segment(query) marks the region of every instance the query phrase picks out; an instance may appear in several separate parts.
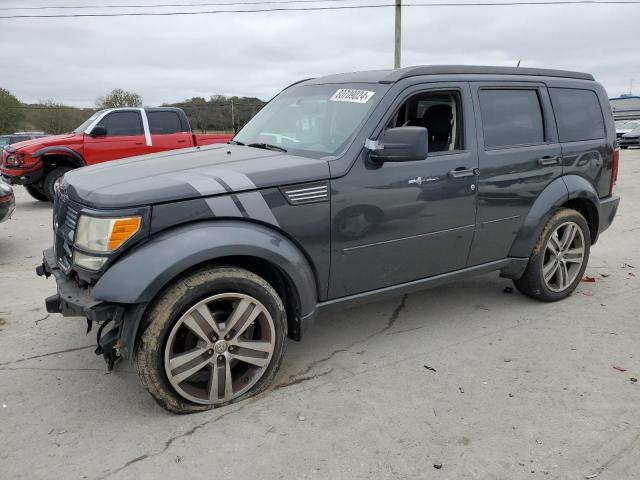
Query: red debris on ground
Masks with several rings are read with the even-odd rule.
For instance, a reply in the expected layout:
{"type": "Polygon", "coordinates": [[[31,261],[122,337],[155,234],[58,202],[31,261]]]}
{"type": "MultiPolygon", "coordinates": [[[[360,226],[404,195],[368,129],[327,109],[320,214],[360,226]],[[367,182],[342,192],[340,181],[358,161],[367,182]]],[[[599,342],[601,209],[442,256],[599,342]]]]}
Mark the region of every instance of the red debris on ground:
{"type": "Polygon", "coordinates": [[[626,372],[628,370],[625,368],[613,365],[612,366],[613,368],[618,371],[622,372],[626,372]]]}
{"type": "Polygon", "coordinates": [[[582,282],[591,283],[595,282],[597,280],[593,277],[591,277],[586,275],[582,278],[582,282]]]}

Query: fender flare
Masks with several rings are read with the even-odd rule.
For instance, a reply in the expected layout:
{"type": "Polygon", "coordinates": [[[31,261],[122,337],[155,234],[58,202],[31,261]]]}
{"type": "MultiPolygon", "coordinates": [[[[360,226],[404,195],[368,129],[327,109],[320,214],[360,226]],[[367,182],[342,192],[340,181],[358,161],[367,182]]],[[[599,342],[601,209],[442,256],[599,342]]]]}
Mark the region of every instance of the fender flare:
{"type": "Polygon", "coordinates": [[[571,200],[587,200],[593,205],[596,217],[595,234],[592,243],[596,242],[600,213],[600,201],[597,193],[591,183],[582,177],[570,174],[557,178],[548,185],[538,197],[529,211],[515,240],[512,245],[509,256],[518,257],[529,257],[542,230],[555,210],[571,200]]]}
{"type": "Polygon", "coordinates": [[[567,175],[562,177],[567,187],[569,200],[579,199],[588,201],[593,207],[593,209],[589,209],[596,218],[586,218],[589,223],[593,222],[593,228],[591,230],[591,241],[593,245],[596,241],[600,230],[600,223],[601,213],[600,208],[601,202],[598,194],[593,185],[584,178],[577,175],[567,175]]]}
{"type": "Polygon", "coordinates": [[[567,187],[561,176],[554,180],[543,190],[535,201],[522,224],[509,252],[509,257],[519,257],[521,258],[530,257],[536,242],[547,222],[555,210],[568,201],[569,197],[567,187]]]}
{"type": "Polygon", "coordinates": [[[47,146],[49,147],[44,147],[34,152],[31,156],[37,159],[44,155],[56,153],[60,153],[64,155],[73,159],[75,164],[79,167],[86,166],[86,162],[81,154],[70,148],[63,146],[47,146]]]}
{"type": "Polygon", "coordinates": [[[275,230],[259,224],[243,221],[207,221],[182,226],[160,233],[125,255],[109,267],[93,288],[92,295],[97,300],[122,304],[135,304],[148,303],[172,280],[194,266],[220,258],[233,256],[256,257],[266,261],[280,269],[295,288],[301,318],[315,313],[318,296],[316,277],[310,263],[302,251],[289,239],[275,230]]]}

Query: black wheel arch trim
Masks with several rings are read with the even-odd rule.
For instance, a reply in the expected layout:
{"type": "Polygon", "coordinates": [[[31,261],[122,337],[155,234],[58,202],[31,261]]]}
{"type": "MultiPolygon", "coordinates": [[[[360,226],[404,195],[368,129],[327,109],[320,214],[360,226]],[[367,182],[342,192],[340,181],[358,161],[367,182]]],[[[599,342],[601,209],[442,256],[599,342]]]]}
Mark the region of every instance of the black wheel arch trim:
{"type": "Polygon", "coordinates": [[[80,167],[87,165],[82,155],[76,151],[70,148],[62,146],[50,146],[48,147],[44,147],[34,152],[31,156],[36,159],[49,154],[61,154],[73,158],[75,164],[80,167]]]}
{"type": "Polygon", "coordinates": [[[102,275],[93,288],[92,296],[98,300],[122,304],[139,304],[151,302],[159,292],[175,278],[194,267],[226,257],[257,257],[281,269],[295,289],[301,318],[315,313],[318,300],[318,287],[313,268],[302,251],[290,240],[269,227],[254,223],[238,221],[212,220],[185,225],[159,233],[148,241],[125,254],[102,275]]]}
{"type": "MultiPolygon", "coordinates": [[[[529,211],[511,247],[509,256],[516,257],[529,257],[541,232],[551,216],[557,209],[571,200],[586,200],[593,204],[597,217],[595,221],[599,222],[600,212],[600,200],[594,187],[589,181],[577,175],[565,175],[555,179],[540,194],[529,211]]],[[[599,232],[599,228],[596,224],[595,232],[599,232]]],[[[597,238],[592,238],[593,244],[597,238]]]]}

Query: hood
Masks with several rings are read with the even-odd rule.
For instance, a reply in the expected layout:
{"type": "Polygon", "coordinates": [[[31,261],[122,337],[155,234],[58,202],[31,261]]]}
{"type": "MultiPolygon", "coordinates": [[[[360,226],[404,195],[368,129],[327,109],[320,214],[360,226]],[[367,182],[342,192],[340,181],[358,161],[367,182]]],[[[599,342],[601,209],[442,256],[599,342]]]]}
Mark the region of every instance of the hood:
{"type": "Polygon", "coordinates": [[[18,151],[23,151],[27,150],[29,153],[33,153],[40,148],[48,146],[59,145],[68,145],[74,137],[82,138],[82,134],[68,133],[70,134],[65,134],[43,137],[37,138],[16,143],[10,146],[14,148],[18,151]]]}
{"type": "Polygon", "coordinates": [[[101,208],[121,208],[163,203],[221,194],[320,180],[329,178],[328,161],[296,156],[284,153],[237,145],[212,145],[129,158],[74,170],[65,175],[66,191],[70,198],[84,205],[101,208]]]}

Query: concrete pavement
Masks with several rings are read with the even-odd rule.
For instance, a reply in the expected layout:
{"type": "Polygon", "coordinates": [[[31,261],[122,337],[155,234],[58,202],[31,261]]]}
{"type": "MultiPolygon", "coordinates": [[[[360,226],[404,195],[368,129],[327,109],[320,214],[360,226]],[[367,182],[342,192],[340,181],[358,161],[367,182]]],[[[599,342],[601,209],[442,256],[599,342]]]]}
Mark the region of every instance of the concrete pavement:
{"type": "Polygon", "coordinates": [[[622,151],[618,191],[623,200],[617,219],[594,248],[586,274],[595,278],[595,283],[581,283],[574,295],[560,303],[542,304],[503,290],[512,283],[493,274],[353,309],[322,314],[307,331],[302,343],[291,342],[273,388],[256,398],[228,407],[190,416],[174,416],[157,407],[127,363],[108,374],[103,360],[93,354],[95,331],[85,337],[85,321],[46,314],[42,300],[55,291],[54,281],[36,277],[33,270],[51,241],[51,208],[30,199],[22,188],[16,188],[18,204],[14,218],[0,227],[0,479],[51,479],[155,479],[159,478],[318,479],[573,479],[592,478],[618,480],[640,478],[640,385],[629,380],[640,374],[640,150],[622,151]]]}

